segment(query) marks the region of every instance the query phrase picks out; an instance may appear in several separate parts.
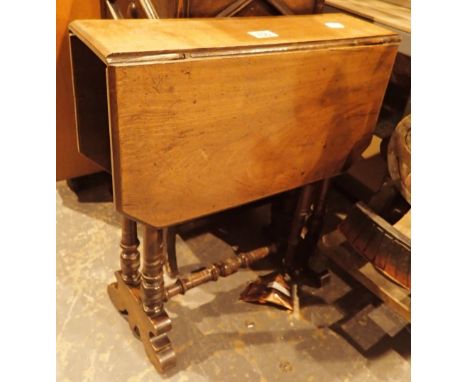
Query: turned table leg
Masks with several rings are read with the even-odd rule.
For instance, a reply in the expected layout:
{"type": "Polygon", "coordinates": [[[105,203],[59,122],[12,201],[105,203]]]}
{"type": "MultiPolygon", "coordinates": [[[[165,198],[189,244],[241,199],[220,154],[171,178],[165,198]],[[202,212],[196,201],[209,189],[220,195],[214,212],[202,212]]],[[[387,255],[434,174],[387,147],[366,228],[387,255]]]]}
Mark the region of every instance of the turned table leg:
{"type": "Polygon", "coordinates": [[[164,284],[163,271],[164,263],[163,240],[162,230],[145,224],[144,229],[144,254],[142,274],[142,281],[140,285],[141,291],[141,297],[143,309],[148,316],[155,317],[161,314],[163,308],[164,298],[164,284]]]}
{"type": "Polygon", "coordinates": [[[138,241],[136,233],[136,223],[124,218],[122,233],[122,239],[121,270],[115,273],[116,281],[108,286],[108,292],[111,300],[117,309],[128,322],[131,329],[142,342],[148,357],[151,362],[159,372],[163,372],[169,368],[174,366],[176,361],[175,353],[167,336],[167,332],[171,329],[171,321],[163,309],[163,303],[165,298],[163,272],[164,260],[162,230],[146,225],[144,227],[143,258],[143,266],[141,276],[138,270],[139,266],[138,241]]]}
{"type": "MultiPolygon", "coordinates": [[[[315,255],[317,243],[321,235],[323,228],[326,208],[326,203],[328,194],[330,187],[330,179],[325,179],[319,183],[313,204],[314,205],[313,212],[306,224],[307,228],[307,233],[305,239],[306,244],[308,248],[308,257],[315,255]]],[[[309,262],[307,256],[304,260],[305,263],[309,262]]]]}
{"type": "Polygon", "coordinates": [[[288,238],[286,252],[284,258],[284,266],[288,272],[294,272],[295,269],[298,269],[297,264],[297,255],[298,249],[301,239],[301,232],[306,221],[306,219],[310,212],[310,208],[315,188],[315,184],[308,184],[300,189],[294,214],[291,224],[291,226],[288,238]]]}
{"type": "Polygon", "coordinates": [[[138,285],[140,281],[140,274],[139,270],[140,264],[140,254],[138,250],[139,242],[137,235],[137,226],[136,222],[128,218],[124,217],[122,219],[122,229],[120,246],[122,250],[120,256],[120,264],[121,266],[122,278],[126,284],[134,286],[138,285]]]}
{"type": "Polygon", "coordinates": [[[324,222],[326,199],[330,185],[330,180],[328,179],[312,184],[308,184],[300,189],[292,222],[285,255],[284,260],[284,266],[286,271],[292,276],[298,277],[301,274],[311,281],[322,286],[329,280],[329,273],[323,261],[316,253],[316,246],[321,234],[324,222]],[[307,226],[307,233],[304,239],[300,236],[304,226],[307,226]],[[315,206],[314,207],[311,215],[310,209],[311,205],[315,206]]]}

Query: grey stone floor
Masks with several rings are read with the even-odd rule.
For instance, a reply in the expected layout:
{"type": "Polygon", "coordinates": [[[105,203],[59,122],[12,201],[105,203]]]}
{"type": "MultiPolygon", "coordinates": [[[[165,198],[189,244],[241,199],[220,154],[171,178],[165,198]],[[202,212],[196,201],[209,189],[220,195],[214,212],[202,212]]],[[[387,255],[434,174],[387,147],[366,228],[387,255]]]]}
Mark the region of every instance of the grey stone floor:
{"type": "MultiPolygon", "coordinates": [[[[119,238],[119,218],[111,203],[80,203],[63,181],[57,184],[57,381],[64,381],[230,381],[314,381],[318,382],[339,381],[410,381],[410,332],[390,311],[364,289],[336,269],[329,286],[319,289],[304,287],[301,291],[301,308],[300,317],[279,309],[240,302],[239,295],[248,283],[269,270],[244,270],[226,279],[202,286],[172,300],[165,307],[173,322],[173,329],[169,334],[178,358],[177,368],[160,377],[146,358],[142,345],[131,333],[126,322],[117,313],[106,294],[107,284],[113,281],[113,272],[118,268],[119,238]]],[[[182,272],[196,268],[198,264],[212,262],[232,254],[232,248],[219,238],[219,232],[202,232],[177,238],[178,258],[182,272]]]]}

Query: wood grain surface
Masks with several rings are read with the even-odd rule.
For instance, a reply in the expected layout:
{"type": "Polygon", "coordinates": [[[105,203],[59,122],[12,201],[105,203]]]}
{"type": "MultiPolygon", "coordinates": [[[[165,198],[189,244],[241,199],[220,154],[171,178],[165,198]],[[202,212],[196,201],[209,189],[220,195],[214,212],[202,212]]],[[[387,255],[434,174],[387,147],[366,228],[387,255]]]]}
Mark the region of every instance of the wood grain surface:
{"type": "MultiPolygon", "coordinates": [[[[304,185],[337,174],[351,154],[362,151],[368,143],[373,131],[398,47],[398,34],[344,14],[307,16],[228,19],[77,21],[71,24],[74,39],[79,39],[107,65],[92,75],[75,78],[76,94],[99,94],[99,78],[107,79],[107,99],[110,128],[110,156],[114,186],[114,201],[118,211],[136,220],[158,227],[168,226],[256,200],[304,185]],[[247,33],[253,30],[270,30],[279,36],[259,40],[247,33]],[[336,29],[325,26],[328,22],[340,23],[342,27],[336,29]],[[141,61],[142,54],[149,54],[150,59],[141,61]]],[[[87,133],[99,129],[108,132],[107,123],[79,126],[80,143],[87,143],[87,133]]],[[[95,112],[82,97],[77,99],[79,113],[95,112]]],[[[75,50],[73,54],[74,65],[93,65],[75,50]]]]}
{"type": "Polygon", "coordinates": [[[109,67],[112,126],[112,150],[115,202],[118,210],[141,221],[160,227],[174,224],[285,191],[336,174],[340,170],[353,148],[369,138],[373,130],[396,52],[396,44],[326,50],[305,51],[237,57],[214,58],[148,65],[109,67]]]}
{"type": "Polygon", "coordinates": [[[70,30],[76,35],[105,62],[112,57],[124,56],[127,60],[131,55],[158,54],[209,50],[263,47],[267,46],[327,42],[347,40],[351,43],[355,39],[375,37],[395,37],[395,33],[371,23],[343,14],[325,14],[288,17],[253,17],[238,19],[229,18],[209,19],[171,19],[149,20],[79,20],[70,24],[70,30]],[[279,36],[271,38],[256,38],[247,32],[265,30],[273,32],[279,36]],[[343,28],[330,28],[325,24],[331,22],[343,24],[343,28]]]}

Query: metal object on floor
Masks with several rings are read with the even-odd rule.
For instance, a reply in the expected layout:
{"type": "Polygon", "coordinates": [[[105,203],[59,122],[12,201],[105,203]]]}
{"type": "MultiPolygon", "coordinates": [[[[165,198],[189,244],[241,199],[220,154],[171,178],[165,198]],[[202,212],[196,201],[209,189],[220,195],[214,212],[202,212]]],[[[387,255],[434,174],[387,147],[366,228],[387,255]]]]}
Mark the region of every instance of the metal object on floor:
{"type": "Polygon", "coordinates": [[[240,300],[252,303],[265,304],[269,304],[289,310],[293,310],[294,303],[293,298],[292,289],[285,277],[281,274],[277,272],[272,273],[261,277],[248,285],[240,296],[240,300]]]}

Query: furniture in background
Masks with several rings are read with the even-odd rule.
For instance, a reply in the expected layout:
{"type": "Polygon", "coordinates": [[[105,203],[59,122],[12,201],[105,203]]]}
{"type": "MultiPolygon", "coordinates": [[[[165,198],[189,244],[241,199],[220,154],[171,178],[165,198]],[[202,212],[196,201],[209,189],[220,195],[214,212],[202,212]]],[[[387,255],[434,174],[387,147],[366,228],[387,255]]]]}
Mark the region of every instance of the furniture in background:
{"type": "Polygon", "coordinates": [[[380,145],[386,145],[393,131],[402,118],[410,113],[411,104],[411,0],[326,0],[322,12],[329,13],[343,12],[392,30],[399,34],[402,40],[400,44],[377,124],[371,144],[363,156],[363,160],[358,161],[344,174],[334,182],[341,190],[356,200],[368,201],[382,187],[387,171],[387,166],[380,154],[380,145]]]}
{"type": "Polygon", "coordinates": [[[398,125],[392,135],[390,143],[382,154],[387,158],[387,168],[385,184],[367,203],[360,201],[353,206],[335,231],[323,236],[319,244],[321,251],[346,272],[354,277],[407,321],[411,321],[411,300],[410,295],[411,281],[411,121],[409,114],[398,125]]]}
{"type": "Polygon", "coordinates": [[[399,49],[399,52],[411,57],[411,0],[325,0],[325,12],[343,12],[366,20],[394,31],[398,33],[402,39],[399,49]]]}

